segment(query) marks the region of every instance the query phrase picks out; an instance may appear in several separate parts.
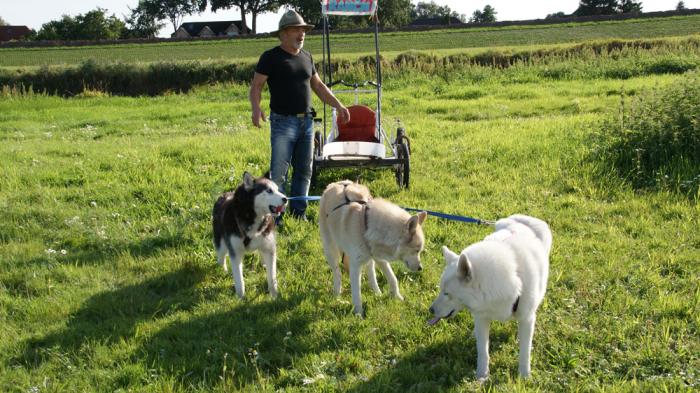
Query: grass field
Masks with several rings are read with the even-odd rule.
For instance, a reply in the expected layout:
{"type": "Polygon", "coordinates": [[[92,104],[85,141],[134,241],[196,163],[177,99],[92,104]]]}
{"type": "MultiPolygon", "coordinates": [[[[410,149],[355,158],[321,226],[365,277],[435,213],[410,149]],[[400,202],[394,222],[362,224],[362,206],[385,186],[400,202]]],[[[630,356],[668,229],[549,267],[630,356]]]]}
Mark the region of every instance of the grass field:
{"type": "MultiPolygon", "coordinates": [[[[154,392],[305,391],[692,391],[700,385],[700,292],[697,276],[700,271],[700,213],[697,203],[671,193],[636,192],[621,179],[596,175],[589,157],[589,136],[605,113],[619,104],[621,91],[629,95],[670,84],[684,75],[662,75],[624,80],[513,81],[503,78],[441,80],[414,74],[385,81],[384,120],[391,129],[399,117],[412,140],[412,188],[398,191],[390,171],[361,172],[361,179],[375,194],[408,206],[489,219],[520,212],[542,217],[550,223],[554,234],[549,287],[536,327],[533,356],[533,377],[527,381],[517,379],[516,324],[493,323],[491,338],[491,380],[480,386],[474,380],[476,354],[470,314],[465,312],[432,328],[425,325],[442,268],[441,245],[458,250],[488,234],[489,228],[428,218],[425,228],[427,240],[422,274],[394,264],[405,302],[363,291],[367,318],[362,320],[352,316],[348,283],[338,300],[331,295],[331,274],[322,256],[314,205],[310,209],[311,223],[288,220],[278,239],[280,299],[268,299],[264,271],[257,255],[245,259],[249,300],[236,300],[230,277],[218,268],[210,242],[209,212],[216,195],[236,185],[245,169],[259,175],[267,166],[269,130],[250,126],[246,85],[201,87],[190,94],[150,98],[18,96],[0,97],[0,322],[0,390],[5,392],[122,391],[154,392]]],[[[321,175],[321,183],[356,176],[354,172],[329,172],[321,175]]]]}
{"type": "MultiPolygon", "coordinates": [[[[440,30],[421,32],[404,32],[382,33],[380,41],[383,55],[388,56],[409,50],[442,50],[493,47],[573,43],[588,40],[603,40],[612,38],[627,39],[636,39],[681,36],[700,33],[700,15],[689,16],[571,24],[508,27],[440,30]]],[[[278,39],[270,38],[149,44],[112,45],[84,47],[28,48],[0,48],[0,67],[27,67],[47,65],[77,64],[89,59],[101,62],[139,62],[213,60],[252,62],[256,60],[262,51],[276,44],[278,39]]],[[[334,56],[355,56],[359,54],[370,54],[374,52],[373,38],[369,35],[351,35],[335,34],[331,43],[334,56]]],[[[319,35],[308,35],[305,47],[315,54],[321,55],[321,40],[319,35]]]]}

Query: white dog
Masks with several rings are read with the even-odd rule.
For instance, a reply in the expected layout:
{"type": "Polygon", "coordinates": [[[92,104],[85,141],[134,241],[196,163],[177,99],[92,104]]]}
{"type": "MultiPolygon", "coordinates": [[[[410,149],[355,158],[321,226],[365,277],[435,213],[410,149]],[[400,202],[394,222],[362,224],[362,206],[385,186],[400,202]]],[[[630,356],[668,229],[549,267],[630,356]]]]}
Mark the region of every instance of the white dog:
{"type": "Polygon", "coordinates": [[[350,280],[354,310],[356,314],[362,315],[363,311],[360,293],[361,270],[366,264],[369,285],[376,293],[380,293],[376,278],[374,263],[378,263],[386,278],[392,295],[402,300],[397,280],[389,264],[390,261],[401,259],[412,272],[421,270],[420,254],[423,249],[424,239],[421,225],[427,216],[426,211],[412,216],[403,209],[385,200],[372,198],[367,187],[346,180],[328,185],[321,198],[319,209],[319,220],[320,232],[326,258],[333,273],[333,285],[335,296],[341,295],[341,274],[339,263],[342,252],[348,259],[350,280]]]}
{"type": "Polygon", "coordinates": [[[435,324],[442,318],[449,318],[465,307],[473,314],[477,351],[477,364],[476,375],[479,380],[487,379],[489,371],[489,325],[492,320],[505,321],[512,318],[518,320],[519,360],[519,372],[522,377],[528,377],[530,373],[530,354],[537,310],[546,292],[552,235],[548,226],[543,220],[523,215],[514,215],[496,222],[494,232],[481,241],[467,247],[458,255],[443,246],[442,250],[447,265],[442,275],[439,294],[429,309],[436,316],[428,323],[435,324]]]}
{"type": "Polygon", "coordinates": [[[283,212],[287,201],[286,196],[279,192],[275,183],[264,177],[256,179],[246,171],[243,177],[243,181],[234,192],[228,192],[219,197],[214,206],[212,214],[213,236],[214,246],[217,252],[217,262],[227,271],[225,260],[228,253],[237,296],[241,298],[245,297],[245,287],[243,279],[242,266],[244,253],[259,250],[267,271],[268,290],[273,299],[278,293],[276,273],[276,255],[275,222],[274,217],[283,212]]]}

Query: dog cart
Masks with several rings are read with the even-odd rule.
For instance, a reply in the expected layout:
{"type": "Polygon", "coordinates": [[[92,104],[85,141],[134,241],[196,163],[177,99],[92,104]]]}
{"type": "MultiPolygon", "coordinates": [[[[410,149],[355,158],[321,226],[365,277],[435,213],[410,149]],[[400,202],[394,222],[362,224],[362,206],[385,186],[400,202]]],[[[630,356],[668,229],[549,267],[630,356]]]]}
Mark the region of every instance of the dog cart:
{"type": "Polygon", "coordinates": [[[323,20],[323,48],[322,71],[324,83],[336,94],[354,94],[354,105],[348,106],[350,113],[350,122],[339,125],[335,108],[331,108],[324,103],[323,119],[316,119],[317,129],[314,134],[313,182],[315,182],[320,171],[327,168],[353,167],[366,168],[388,167],[393,169],[399,187],[408,187],[410,178],[410,142],[404,129],[398,125],[395,134],[388,137],[382,125],[382,83],[381,64],[379,52],[377,6],[378,0],[321,0],[323,20]],[[333,79],[333,68],[331,64],[331,53],[328,15],[363,15],[371,17],[374,22],[375,67],[376,81],[351,82],[333,79]],[[359,104],[360,94],[376,94],[376,104],[375,108],[359,104]]]}

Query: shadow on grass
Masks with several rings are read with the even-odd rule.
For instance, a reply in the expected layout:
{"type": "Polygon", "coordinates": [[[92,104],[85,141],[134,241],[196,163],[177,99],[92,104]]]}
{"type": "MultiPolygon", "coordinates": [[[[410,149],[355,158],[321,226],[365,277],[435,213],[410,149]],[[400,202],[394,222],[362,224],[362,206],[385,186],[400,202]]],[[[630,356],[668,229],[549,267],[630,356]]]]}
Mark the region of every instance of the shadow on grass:
{"type": "Polygon", "coordinates": [[[41,338],[32,339],[25,343],[25,352],[18,361],[30,366],[36,366],[49,359],[54,352],[67,353],[76,353],[97,343],[101,345],[116,343],[124,339],[128,340],[135,336],[137,326],[140,322],[155,320],[177,312],[191,310],[199,301],[198,294],[194,286],[204,278],[207,270],[192,264],[187,264],[180,269],[139,283],[99,293],[86,300],[80,309],[69,317],[66,327],[41,338]]]}
{"type": "MultiPolygon", "coordinates": [[[[421,347],[386,367],[383,371],[379,372],[368,380],[354,386],[346,391],[353,393],[370,392],[432,392],[449,390],[461,385],[468,385],[460,387],[475,391],[481,385],[475,380],[476,361],[477,357],[474,337],[466,330],[464,333],[445,341],[421,347]]],[[[492,332],[491,339],[491,352],[499,351],[502,343],[510,338],[505,334],[492,332]]]]}
{"type": "MultiPolygon", "coordinates": [[[[179,234],[163,235],[155,236],[144,238],[134,242],[124,242],[107,239],[100,241],[92,240],[75,246],[69,245],[65,247],[69,249],[68,255],[60,258],[60,263],[79,266],[100,265],[106,262],[110,262],[116,256],[126,253],[137,259],[146,258],[150,257],[165,249],[180,247],[194,248],[197,244],[191,239],[185,237],[179,234]]],[[[45,264],[47,260],[46,255],[41,255],[26,261],[27,264],[38,265],[45,264]]]]}
{"type": "Polygon", "coordinates": [[[305,297],[300,294],[290,294],[274,300],[265,295],[256,301],[240,301],[240,305],[230,310],[171,324],[150,338],[141,350],[147,354],[147,363],[158,369],[159,373],[169,375],[187,386],[205,386],[211,388],[220,385],[239,388],[260,382],[261,376],[275,378],[281,369],[292,368],[294,360],[305,354],[313,354],[329,348],[333,345],[330,341],[314,339],[310,331],[310,324],[318,317],[314,310],[305,311],[297,307],[305,297]]]}
{"type": "Polygon", "coordinates": [[[381,171],[387,171],[391,173],[393,178],[394,169],[390,167],[384,168],[336,168],[326,169],[320,172],[314,182],[313,182],[309,191],[309,195],[321,195],[328,184],[343,180],[349,180],[363,184],[368,184],[378,179],[381,175],[381,171]]]}

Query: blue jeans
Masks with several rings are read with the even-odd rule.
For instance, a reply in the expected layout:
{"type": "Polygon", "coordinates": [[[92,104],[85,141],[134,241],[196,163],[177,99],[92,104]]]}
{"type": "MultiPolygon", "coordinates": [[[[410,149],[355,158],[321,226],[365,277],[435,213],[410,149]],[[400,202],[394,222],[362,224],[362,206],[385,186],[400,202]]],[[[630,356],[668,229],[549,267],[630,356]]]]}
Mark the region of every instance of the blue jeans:
{"type": "MultiPolygon", "coordinates": [[[[312,173],[313,145],[313,118],[309,116],[301,118],[273,113],[269,116],[271,127],[271,153],[270,174],[271,178],[278,186],[282,192],[289,196],[307,196],[310,185],[312,173]],[[286,194],[287,175],[290,164],[293,168],[293,172],[290,191],[286,194]]],[[[294,200],[290,202],[290,210],[292,214],[303,214],[308,204],[307,201],[294,200]]]]}

